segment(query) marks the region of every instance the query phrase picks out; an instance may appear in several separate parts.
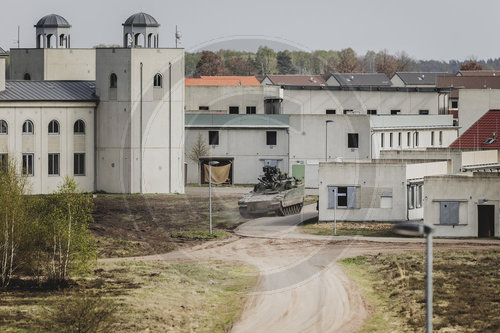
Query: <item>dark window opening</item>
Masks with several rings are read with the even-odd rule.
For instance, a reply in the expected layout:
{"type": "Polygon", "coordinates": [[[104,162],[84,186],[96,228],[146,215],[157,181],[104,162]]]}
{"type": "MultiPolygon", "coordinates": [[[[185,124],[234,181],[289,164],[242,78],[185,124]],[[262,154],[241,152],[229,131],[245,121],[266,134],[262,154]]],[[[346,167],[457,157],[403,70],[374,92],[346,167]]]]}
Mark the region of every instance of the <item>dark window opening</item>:
{"type": "Polygon", "coordinates": [[[199,106],[199,110],[209,111],[207,110],[209,110],[209,106],[199,106]]]}
{"type": "Polygon", "coordinates": [[[230,106],[229,109],[229,114],[239,114],[239,107],[237,106],[230,106]]]}
{"type": "Polygon", "coordinates": [[[162,86],[162,78],[161,74],[157,73],[154,77],[154,87],[159,88],[163,87],[162,86]]]}
{"type": "Polygon", "coordinates": [[[344,109],[343,112],[343,114],[352,114],[353,112],[353,110],[351,109],[344,109]]]}
{"type": "Polygon", "coordinates": [[[53,120],[49,122],[48,129],[48,133],[51,134],[58,134],[60,133],[59,128],[59,123],[55,120],[53,120]]]}
{"type": "Polygon", "coordinates": [[[419,110],[419,114],[422,115],[428,115],[429,114],[429,110],[419,110]]]}
{"type": "Polygon", "coordinates": [[[219,145],[219,131],[209,131],[209,145],[219,145]]]}
{"type": "Polygon", "coordinates": [[[110,76],[110,88],[117,88],[117,75],[114,73],[113,72],[110,76]]]}
{"type": "Polygon", "coordinates": [[[401,111],[402,110],[391,110],[391,115],[398,115],[401,111]]]}
{"type": "Polygon", "coordinates": [[[23,154],[22,157],[22,174],[26,176],[34,176],[34,154],[23,154]]]}
{"type": "Polygon", "coordinates": [[[56,153],[54,154],[48,154],[48,174],[51,175],[59,175],[60,157],[59,159],[60,155],[56,153]]]}
{"type": "Polygon", "coordinates": [[[337,207],[347,207],[347,187],[338,187],[337,202],[337,207]]]}
{"type": "Polygon", "coordinates": [[[452,101],[451,104],[451,108],[454,109],[458,109],[458,101],[452,101]]]}
{"type": "Polygon", "coordinates": [[[377,110],[372,110],[374,109],[370,110],[367,110],[367,114],[372,115],[376,115],[377,114],[377,110]]]}
{"type": "Polygon", "coordinates": [[[31,80],[31,77],[29,73],[25,73],[24,76],[24,80],[31,80]]]}
{"type": "Polygon", "coordinates": [[[77,120],[74,124],[74,134],[85,134],[85,122],[84,124],[83,120],[77,120]]]}
{"type": "Polygon", "coordinates": [[[327,109],[326,112],[326,114],[336,114],[336,110],[334,109],[327,109]]]}
{"type": "Polygon", "coordinates": [[[0,156],[0,172],[7,172],[8,170],[8,154],[6,153],[1,153],[0,156]]]}
{"type": "Polygon", "coordinates": [[[29,120],[28,120],[23,123],[22,132],[24,134],[34,134],[34,127],[33,123],[29,120]]]}
{"type": "Polygon", "coordinates": [[[357,148],[359,147],[359,143],[358,140],[359,134],[357,133],[348,133],[348,148],[357,148]]]}
{"type": "Polygon", "coordinates": [[[0,120],[0,134],[6,134],[4,135],[8,134],[8,125],[6,121],[4,120],[0,120]]]}
{"type": "Polygon", "coordinates": [[[247,106],[246,109],[246,113],[249,114],[256,114],[256,106],[247,106]]]}
{"type": "Polygon", "coordinates": [[[277,132],[275,131],[267,131],[266,134],[266,144],[269,145],[273,145],[273,146],[277,144],[277,132]]]}
{"type": "Polygon", "coordinates": [[[84,176],[85,174],[85,153],[75,153],[74,156],[74,175],[77,176],[84,176]]]}

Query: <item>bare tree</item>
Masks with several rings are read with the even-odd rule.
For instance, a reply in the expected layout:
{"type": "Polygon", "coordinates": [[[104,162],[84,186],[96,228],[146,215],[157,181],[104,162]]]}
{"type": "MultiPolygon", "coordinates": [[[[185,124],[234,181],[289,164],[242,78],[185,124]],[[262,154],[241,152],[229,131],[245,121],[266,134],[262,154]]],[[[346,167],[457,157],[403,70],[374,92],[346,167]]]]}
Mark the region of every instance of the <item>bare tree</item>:
{"type": "Polygon", "coordinates": [[[202,174],[201,173],[201,158],[207,156],[209,152],[209,149],[201,133],[198,133],[198,136],[196,141],[192,146],[188,152],[188,156],[187,154],[188,159],[192,161],[197,164],[198,168],[198,175],[202,174]]]}

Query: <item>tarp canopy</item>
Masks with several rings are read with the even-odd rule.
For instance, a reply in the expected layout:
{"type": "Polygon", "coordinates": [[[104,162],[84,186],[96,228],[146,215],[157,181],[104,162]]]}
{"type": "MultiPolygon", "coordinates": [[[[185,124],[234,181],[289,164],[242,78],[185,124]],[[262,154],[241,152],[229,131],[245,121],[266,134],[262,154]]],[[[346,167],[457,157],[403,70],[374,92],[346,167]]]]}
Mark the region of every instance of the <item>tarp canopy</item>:
{"type": "MultiPolygon", "coordinates": [[[[231,163],[221,166],[212,166],[211,169],[211,180],[212,184],[221,184],[225,183],[229,181],[229,176],[231,167],[231,163]]],[[[206,164],[204,164],[204,180],[207,184],[209,181],[209,170],[210,166],[206,164]]]]}

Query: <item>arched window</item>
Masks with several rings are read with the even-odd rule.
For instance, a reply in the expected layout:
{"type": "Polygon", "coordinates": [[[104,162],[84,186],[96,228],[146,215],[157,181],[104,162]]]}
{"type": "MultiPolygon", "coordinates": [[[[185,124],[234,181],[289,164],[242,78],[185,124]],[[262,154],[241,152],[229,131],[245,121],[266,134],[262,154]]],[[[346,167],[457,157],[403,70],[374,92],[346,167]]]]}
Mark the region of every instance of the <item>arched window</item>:
{"type": "Polygon", "coordinates": [[[24,76],[24,80],[31,80],[31,77],[29,73],[25,73],[24,76]]]}
{"type": "Polygon", "coordinates": [[[161,88],[162,86],[162,75],[158,73],[154,76],[154,87],[158,87],[161,88]]]}
{"type": "Polygon", "coordinates": [[[60,133],[59,128],[59,124],[57,120],[53,120],[49,122],[48,129],[48,133],[51,134],[58,134],[60,133]]]}
{"type": "Polygon", "coordinates": [[[77,120],[74,124],[74,134],[85,134],[85,124],[83,120],[77,120]]]}
{"type": "Polygon", "coordinates": [[[32,121],[28,120],[27,120],[23,123],[22,132],[24,134],[34,134],[34,126],[32,121]]]}
{"type": "Polygon", "coordinates": [[[4,120],[0,120],[0,134],[7,135],[8,133],[8,125],[6,121],[4,120]]]}
{"type": "Polygon", "coordinates": [[[64,33],[63,35],[62,33],[59,37],[59,45],[60,47],[64,47],[65,37],[64,33]]]}
{"type": "Polygon", "coordinates": [[[117,88],[117,75],[114,73],[113,72],[110,76],[110,88],[117,88]]]}

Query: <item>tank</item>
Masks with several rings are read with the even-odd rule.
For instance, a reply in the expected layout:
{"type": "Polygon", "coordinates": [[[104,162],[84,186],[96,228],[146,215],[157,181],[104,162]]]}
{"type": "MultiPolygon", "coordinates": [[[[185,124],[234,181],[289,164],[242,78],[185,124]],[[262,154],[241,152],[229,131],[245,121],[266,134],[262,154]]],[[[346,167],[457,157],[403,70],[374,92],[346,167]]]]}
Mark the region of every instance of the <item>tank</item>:
{"type": "Polygon", "coordinates": [[[288,177],[287,173],[281,172],[279,168],[271,166],[263,166],[264,175],[258,179],[259,183],[255,185],[253,191],[249,192],[238,201],[240,215],[245,218],[248,218],[267,214],[273,212],[280,216],[296,214],[300,213],[302,209],[304,200],[304,186],[301,181],[293,177],[288,177]]]}

